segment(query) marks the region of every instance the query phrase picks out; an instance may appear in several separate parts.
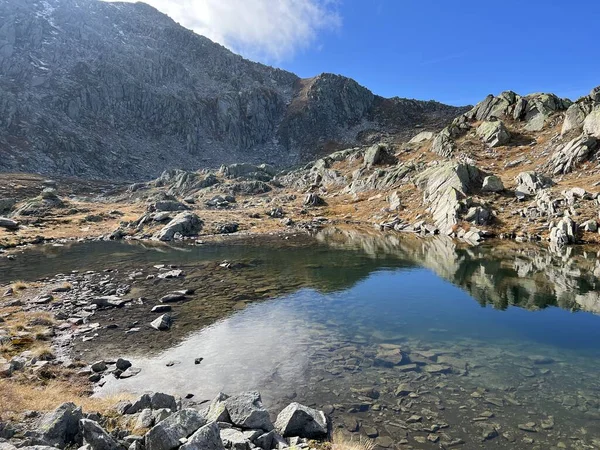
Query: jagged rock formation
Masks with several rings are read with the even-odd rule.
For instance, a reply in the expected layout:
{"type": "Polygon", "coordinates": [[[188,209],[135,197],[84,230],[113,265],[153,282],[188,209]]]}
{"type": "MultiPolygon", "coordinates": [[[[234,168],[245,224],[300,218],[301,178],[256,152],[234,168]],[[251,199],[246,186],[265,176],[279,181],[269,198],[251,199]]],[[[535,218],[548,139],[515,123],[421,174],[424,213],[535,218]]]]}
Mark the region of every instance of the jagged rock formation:
{"type": "Polygon", "coordinates": [[[0,149],[3,155],[0,165],[1,171],[22,171],[117,179],[149,179],[170,168],[191,169],[243,161],[288,164],[311,159],[323,149],[352,145],[379,134],[410,133],[416,125],[438,128],[463,110],[433,102],[380,98],[352,80],[341,76],[326,74],[304,80],[291,73],[248,61],[217,44],[182,27],[156,10],[142,3],[108,3],[97,0],[7,0],[0,3],[0,149]]]}

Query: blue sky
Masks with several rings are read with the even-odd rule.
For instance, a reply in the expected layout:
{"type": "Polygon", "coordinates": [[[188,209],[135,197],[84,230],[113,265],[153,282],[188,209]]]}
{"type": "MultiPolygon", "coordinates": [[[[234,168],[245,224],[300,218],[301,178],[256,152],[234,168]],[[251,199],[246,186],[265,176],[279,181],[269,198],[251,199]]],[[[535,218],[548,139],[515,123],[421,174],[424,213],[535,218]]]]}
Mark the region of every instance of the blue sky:
{"type": "Polygon", "coordinates": [[[343,24],[332,32],[322,31],[317,45],[298,53],[292,60],[283,62],[282,67],[304,76],[326,71],[350,76],[380,95],[436,100],[457,105],[477,102],[488,94],[510,89],[522,94],[546,91],[573,98],[586,94],[595,86],[600,84],[600,50],[597,29],[590,20],[600,18],[600,1],[514,0],[499,2],[464,0],[453,1],[441,0],[373,0],[369,1],[347,0],[338,5],[343,24]]]}
{"type": "Polygon", "coordinates": [[[310,77],[323,72],[342,74],[353,78],[376,93],[387,97],[396,96],[438,101],[458,105],[477,103],[488,94],[510,89],[522,94],[544,91],[575,99],[600,84],[600,63],[596,22],[600,16],[600,0],[506,0],[498,3],[480,0],[156,0],[144,0],[172,17],[183,25],[220,43],[248,58],[292,71],[303,77],[310,77]]]}

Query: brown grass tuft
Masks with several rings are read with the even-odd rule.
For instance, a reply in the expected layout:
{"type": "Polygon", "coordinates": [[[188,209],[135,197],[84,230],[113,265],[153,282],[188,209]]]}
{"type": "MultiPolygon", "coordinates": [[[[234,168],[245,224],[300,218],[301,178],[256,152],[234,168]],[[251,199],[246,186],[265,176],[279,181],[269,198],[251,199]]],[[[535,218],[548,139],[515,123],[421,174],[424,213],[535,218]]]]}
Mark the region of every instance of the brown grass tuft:
{"type": "Polygon", "coordinates": [[[364,436],[353,437],[349,437],[338,431],[334,433],[331,445],[331,450],[373,450],[375,446],[374,440],[368,438],[364,436]]]}
{"type": "Polygon", "coordinates": [[[28,284],[25,282],[21,280],[15,281],[17,282],[12,283],[11,287],[12,287],[14,291],[17,291],[24,290],[28,288],[28,284]]]}

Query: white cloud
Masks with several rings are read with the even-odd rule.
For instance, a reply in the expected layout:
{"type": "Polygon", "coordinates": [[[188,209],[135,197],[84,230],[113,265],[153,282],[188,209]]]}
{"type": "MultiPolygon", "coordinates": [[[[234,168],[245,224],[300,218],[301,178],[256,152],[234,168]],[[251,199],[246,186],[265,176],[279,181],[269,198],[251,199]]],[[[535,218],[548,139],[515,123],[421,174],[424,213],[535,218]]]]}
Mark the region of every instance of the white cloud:
{"type": "Polygon", "coordinates": [[[186,27],[247,57],[267,62],[278,62],[292,58],[297,51],[310,47],[317,41],[320,32],[338,29],[341,25],[341,19],[337,9],[338,0],[143,0],[186,27]]]}

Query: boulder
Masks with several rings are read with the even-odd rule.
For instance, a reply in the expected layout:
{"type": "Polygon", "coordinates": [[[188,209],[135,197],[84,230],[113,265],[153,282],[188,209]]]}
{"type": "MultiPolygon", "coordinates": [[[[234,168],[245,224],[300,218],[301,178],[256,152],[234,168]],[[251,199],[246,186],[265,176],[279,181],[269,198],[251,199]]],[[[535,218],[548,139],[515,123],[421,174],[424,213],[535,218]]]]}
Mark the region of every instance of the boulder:
{"type": "Polygon", "coordinates": [[[148,212],[167,212],[184,211],[189,209],[188,206],[176,200],[162,200],[164,201],[159,201],[149,204],[147,208],[148,212]]]}
{"type": "Polygon", "coordinates": [[[483,122],[476,130],[477,135],[491,148],[504,145],[510,141],[511,135],[501,120],[489,120],[483,122]]]}
{"type": "Polygon", "coordinates": [[[210,422],[217,422],[232,423],[225,405],[225,402],[229,397],[225,394],[221,392],[216,397],[211,403],[208,410],[207,415],[207,420],[210,422]]]}
{"type": "Polygon", "coordinates": [[[583,125],[584,133],[585,133],[596,138],[600,138],[600,105],[595,107],[593,111],[585,118],[583,125]]]}
{"type": "Polygon", "coordinates": [[[236,450],[250,450],[250,443],[243,432],[233,428],[227,428],[220,430],[220,437],[223,444],[227,449],[236,450]]]}
{"type": "Polygon", "coordinates": [[[417,144],[433,139],[434,135],[434,133],[429,131],[424,131],[419,133],[412,138],[410,139],[409,144],[417,144]]]}
{"type": "Polygon", "coordinates": [[[577,237],[578,229],[576,224],[570,217],[566,216],[559,221],[557,225],[551,228],[550,235],[550,242],[558,247],[561,247],[565,245],[572,244],[577,242],[577,237]]]}
{"type": "Polygon", "coordinates": [[[485,174],[476,167],[468,164],[452,162],[448,162],[427,168],[415,178],[415,183],[423,192],[424,203],[428,204],[436,225],[442,234],[450,234],[459,220],[459,214],[462,207],[461,202],[472,189],[480,186],[485,174]]]}
{"type": "Polygon", "coordinates": [[[327,419],[324,412],[313,409],[294,402],[289,405],[280,412],[275,423],[276,430],[284,437],[288,437],[297,436],[302,438],[317,439],[326,437],[328,433],[328,426],[327,419]]]}
{"type": "MultiPolygon", "coordinates": [[[[179,447],[181,443],[180,440],[190,436],[207,423],[206,419],[195,409],[182,409],[163,420],[154,426],[145,436],[145,450],[170,450],[179,447]]],[[[196,447],[188,447],[190,450],[196,447]]],[[[188,440],[189,445],[192,439],[188,440]]]]}
{"type": "Polygon", "coordinates": [[[258,392],[247,392],[234,396],[228,397],[225,401],[225,406],[232,424],[243,429],[261,429],[265,431],[269,431],[273,429],[273,425],[268,412],[262,404],[261,397],[258,392]]]}
{"type": "Polygon", "coordinates": [[[396,159],[391,153],[389,147],[385,144],[374,144],[365,151],[363,165],[368,168],[381,164],[391,164],[395,163],[396,159]]]}
{"type": "Polygon", "coordinates": [[[475,206],[470,208],[464,218],[464,220],[473,223],[477,225],[487,225],[492,221],[493,217],[492,213],[487,209],[483,207],[479,206],[475,206]]]}
{"type": "Polygon", "coordinates": [[[172,319],[170,315],[168,314],[163,314],[151,322],[151,326],[157,330],[162,331],[164,331],[169,330],[172,324],[172,319]]]}
{"type": "Polygon", "coordinates": [[[176,234],[180,234],[182,236],[195,236],[202,230],[203,222],[197,215],[191,212],[184,212],[177,215],[163,228],[158,232],[155,238],[162,241],[168,241],[173,240],[176,234]]]}
{"type": "Polygon", "coordinates": [[[519,173],[515,179],[517,184],[516,191],[526,195],[536,195],[540,190],[545,189],[554,185],[554,182],[549,178],[536,172],[532,171],[528,171],[519,173]]]}
{"type": "MultiPolygon", "coordinates": [[[[180,447],[180,450],[224,450],[225,448],[221,439],[219,428],[215,421],[205,425],[198,429],[187,441],[184,445],[180,447]]],[[[152,450],[154,449],[149,449],[146,447],[147,450],[152,450]]]]}
{"type": "Polygon", "coordinates": [[[44,415],[39,421],[37,425],[37,429],[40,433],[43,441],[50,445],[61,448],[75,443],[77,435],[79,434],[79,422],[83,417],[81,409],[74,404],[69,402],[61,405],[55,410],[44,415]]]}
{"type": "Polygon", "coordinates": [[[581,224],[581,229],[582,229],[587,232],[592,232],[594,233],[598,231],[598,224],[596,220],[592,219],[586,221],[581,224]]]}
{"type": "Polygon", "coordinates": [[[122,449],[122,446],[110,435],[96,422],[88,419],[81,419],[79,423],[84,445],[87,445],[90,450],[117,450],[122,449]]]}
{"type": "Polygon", "coordinates": [[[478,121],[487,120],[492,117],[500,117],[507,114],[511,106],[515,104],[520,97],[512,91],[506,91],[496,96],[490,94],[482,101],[475,106],[475,107],[464,115],[470,119],[478,121]]]}
{"type": "Polygon", "coordinates": [[[450,137],[450,133],[447,129],[443,129],[440,133],[437,134],[433,140],[431,147],[431,151],[443,157],[450,157],[454,153],[455,149],[455,144],[454,140],[450,137]]]}
{"type": "Polygon", "coordinates": [[[570,173],[583,163],[589,160],[597,152],[599,145],[598,138],[590,136],[584,133],[570,141],[566,144],[558,148],[552,155],[549,161],[550,167],[554,175],[565,174],[570,173]]]}
{"type": "Polygon", "coordinates": [[[307,194],[304,200],[304,205],[307,206],[315,207],[322,206],[326,204],[325,202],[318,194],[314,193],[310,193],[308,194],[307,194]]]}
{"type": "Polygon", "coordinates": [[[392,211],[396,211],[400,208],[401,204],[401,200],[398,191],[394,191],[388,196],[389,208],[392,211]]]}
{"type": "Polygon", "coordinates": [[[483,181],[481,190],[484,192],[501,192],[505,190],[502,180],[498,177],[494,175],[490,175],[485,177],[483,181]]]}
{"type": "Polygon", "coordinates": [[[215,229],[215,233],[218,234],[230,234],[235,233],[237,232],[239,228],[239,224],[236,222],[227,222],[229,223],[218,224],[215,229]]]}
{"type": "Polygon", "coordinates": [[[561,134],[563,135],[574,129],[581,129],[587,114],[589,113],[592,107],[588,108],[583,104],[579,103],[575,103],[567,109],[561,130],[561,134]]]}
{"type": "Polygon", "coordinates": [[[4,228],[11,231],[16,230],[19,228],[19,222],[13,220],[8,218],[2,217],[0,217],[0,228],[4,228]]]}

